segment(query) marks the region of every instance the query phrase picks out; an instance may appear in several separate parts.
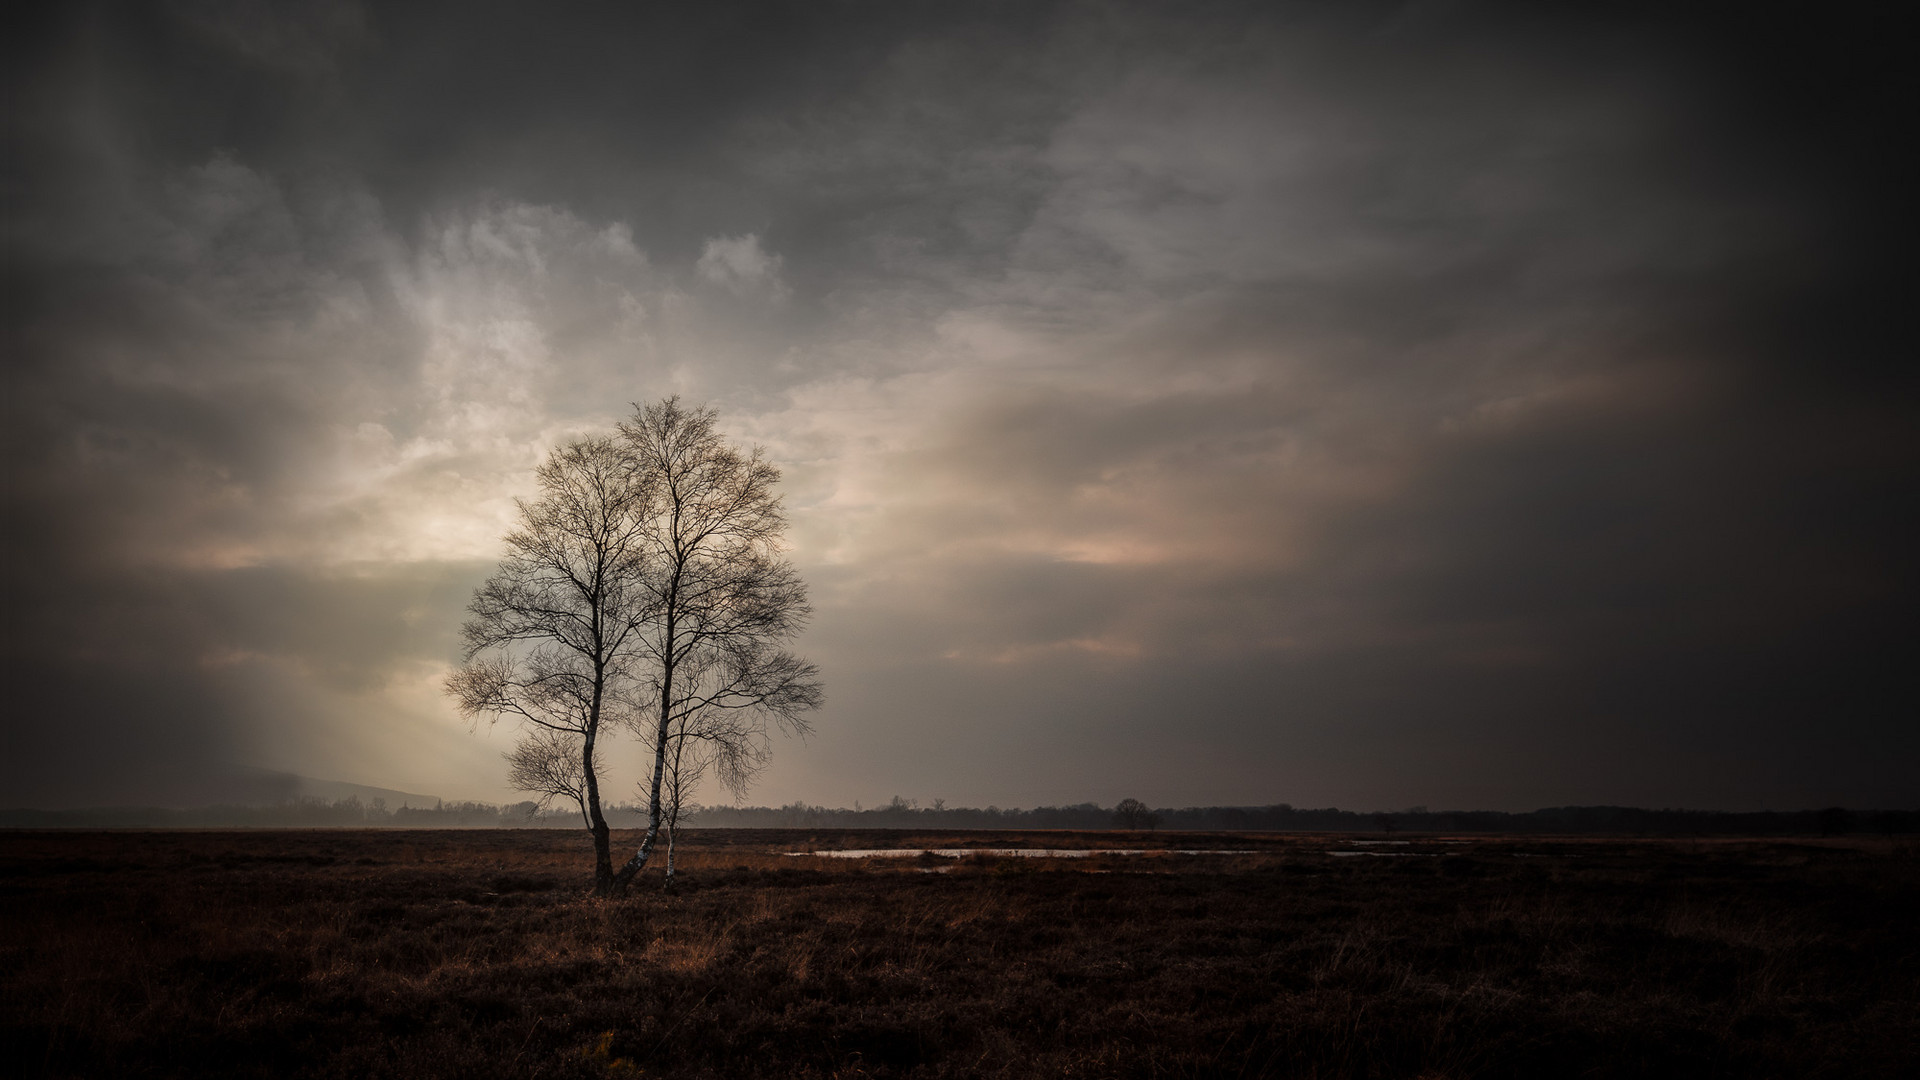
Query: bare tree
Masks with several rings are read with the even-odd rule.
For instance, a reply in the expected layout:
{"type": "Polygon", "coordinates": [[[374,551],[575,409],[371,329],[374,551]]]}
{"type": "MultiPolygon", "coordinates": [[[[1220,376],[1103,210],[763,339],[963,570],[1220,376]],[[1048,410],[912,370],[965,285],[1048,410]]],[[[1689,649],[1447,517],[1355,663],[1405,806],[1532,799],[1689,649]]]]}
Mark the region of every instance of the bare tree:
{"type": "Polygon", "coordinates": [[[1114,823],[1117,827],[1129,830],[1152,829],[1157,828],[1160,818],[1147,805],[1135,798],[1122,799],[1116,806],[1113,817],[1114,823]]]}
{"type": "Polygon", "coordinates": [[[510,765],[508,779],[515,789],[540,795],[534,806],[534,813],[544,809],[559,797],[574,802],[590,831],[593,823],[587,809],[589,801],[584,772],[584,758],[580,748],[581,739],[570,732],[539,729],[526,734],[513,751],[505,755],[510,765]]]}
{"type": "Polygon", "coordinates": [[[672,399],[638,409],[618,430],[635,473],[633,486],[647,495],[634,531],[645,553],[632,649],[638,658],[626,717],[655,753],[648,791],[649,823],[639,848],[614,876],[615,889],[623,888],[647,865],[661,829],[667,768],[677,750],[699,744],[691,761],[703,767],[682,780],[691,784],[708,763],[737,796],[769,760],[769,724],[793,735],[810,731],[805,714],[823,703],[817,668],[781,647],[804,627],[811,612],[803,582],[781,554],[786,518],[774,487],[781,475],[758,448],[742,454],[715,429],[716,415],[710,408],[687,409],[672,399]]]}
{"type": "Polygon", "coordinates": [[[557,448],[537,472],[539,498],[518,502],[519,527],[504,537],[509,552],[469,605],[463,665],[448,678],[446,688],[468,718],[513,719],[528,727],[528,737],[509,757],[513,782],[546,798],[565,797],[577,803],[595,844],[595,893],[615,891],[609,828],[600,806],[597,751],[609,724],[632,727],[631,704],[642,697],[640,637],[658,592],[643,586],[649,549],[641,526],[649,499],[649,474],[636,469],[626,446],[612,438],[594,436],[557,448]]]}

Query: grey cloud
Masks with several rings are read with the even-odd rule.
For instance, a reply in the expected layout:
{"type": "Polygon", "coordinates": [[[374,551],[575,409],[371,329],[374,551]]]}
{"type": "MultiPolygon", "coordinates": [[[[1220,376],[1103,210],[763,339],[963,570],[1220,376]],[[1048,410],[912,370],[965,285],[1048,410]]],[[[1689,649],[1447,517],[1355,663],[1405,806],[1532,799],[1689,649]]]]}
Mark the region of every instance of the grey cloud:
{"type": "Polygon", "coordinates": [[[1758,13],[1516,12],[1483,5],[873,7],[611,12],[312,6],[283,12],[102,4],[80,15],[48,8],[9,56],[7,265],[9,602],[37,634],[8,661],[34,692],[7,723],[9,783],[69,793],[163,787],[142,762],[245,764],[500,799],[492,744],[438,711],[433,676],[517,490],[546,445],[670,391],[706,400],[787,464],[796,549],[821,611],[805,647],[826,667],[834,702],[817,741],[783,751],[763,790],[769,800],[942,795],[955,802],[1109,801],[1481,805],[1608,801],[1728,805],[1911,802],[1915,758],[1896,646],[1914,595],[1912,332],[1894,320],[1892,229],[1905,190],[1873,137],[1896,111],[1871,14],[1787,26],[1758,13]]]}

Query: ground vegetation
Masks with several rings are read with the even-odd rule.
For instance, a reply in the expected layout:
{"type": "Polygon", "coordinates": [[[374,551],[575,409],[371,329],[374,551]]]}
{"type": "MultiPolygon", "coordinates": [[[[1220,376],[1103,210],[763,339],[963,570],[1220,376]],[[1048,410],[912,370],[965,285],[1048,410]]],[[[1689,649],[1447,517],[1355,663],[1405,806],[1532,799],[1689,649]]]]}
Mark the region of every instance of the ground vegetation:
{"type": "Polygon", "coordinates": [[[1255,1077],[1906,1077],[1920,1061],[1920,851],[1907,839],[1631,840],[1293,835],[685,830],[675,885],[647,884],[616,900],[583,895],[582,831],[385,830],[0,833],[0,1057],[16,1075],[63,1077],[1255,1077]],[[800,851],[893,846],[977,849],[961,858],[838,859],[800,851]],[[998,847],[1110,848],[1120,840],[1158,853],[1043,859],[995,855],[998,847]]]}

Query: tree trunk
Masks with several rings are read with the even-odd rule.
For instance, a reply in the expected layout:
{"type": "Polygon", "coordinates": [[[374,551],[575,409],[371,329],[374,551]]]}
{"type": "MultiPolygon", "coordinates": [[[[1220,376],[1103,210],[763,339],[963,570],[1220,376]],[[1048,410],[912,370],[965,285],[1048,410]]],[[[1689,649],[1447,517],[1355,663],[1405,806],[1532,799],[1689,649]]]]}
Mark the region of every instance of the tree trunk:
{"type": "Polygon", "coordinates": [[[648,826],[638,850],[612,878],[611,887],[615,894],[623,894],[647,863],[653,850],[661,828],[661,790],[664,770],[670,705],[663,700],[654,770],[651,782],[648,826]]]}
{"type": "Polygon", "coordinates": [[[654,809],[650,812],[648,826],[639,848],[612,878],[610,891],[615,895],[623,894],[647,863],[654,847],[660,830],[660,817],[658,811],[658,793],[660,778],[660,769],[657,763],[653,786],[654,794],[654,809]]]}
{"type": "Polygon", "coordinates": [[[648,826],[639,849],[613,877],[612,888],[615,894],[623,894],[648,861],[660,832],[662,817],[661,794],[672,720],[673,648],[676,637],[675,621],[670,599],[664,637],[666,645],[661,684],[659,714],[653,774],[651,779],[648,826]]]}
{"type": "Polygon", "coordinates": [[[610,829],[606,821],[596,812],[591,832],[595,849],[595,873],[593,894],[597,896],[612,896],[615,891],[615,879],[611,857],[610,829]]]}
{"type": "Polygon", "coordinates": [[[595,870],[593,894],[597,896],[611,895],[615,889],[615,879],[611,858],[610,829],[602,813],[593,758],[597,724],[589,724],[590,729],[583,741],[582,750],[589,828],[595,846],[595,870]]]}

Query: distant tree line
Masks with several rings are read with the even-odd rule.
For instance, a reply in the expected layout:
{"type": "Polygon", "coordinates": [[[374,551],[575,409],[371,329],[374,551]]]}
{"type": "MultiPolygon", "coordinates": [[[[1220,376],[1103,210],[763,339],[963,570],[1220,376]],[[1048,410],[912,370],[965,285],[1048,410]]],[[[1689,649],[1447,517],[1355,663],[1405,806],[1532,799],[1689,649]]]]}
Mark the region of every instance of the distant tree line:
{"type": "Polygon", "coordinates": [[[1497,811],[1429,811],[1424,808],[1387,812],[1297,808],[1285,803],[1256,807],[1150,808],[1131,798],[1110,809],[1092,803],[1019,809],[924,806],[897,796],[887,804],[870,808],[832,808],[795,803],[780,807],[702,807],[682,819],[690,827],[808,828],[1161,829],[1176,831],[1245,831],[1474,833],[1712,835],[1836,834],[1854,832],[1920,833],[1920,810],[1824,810],[1733,812],[1615,807],[1560,807],[1517,813],[1497,811]]]}
{"type": "MultiPolygon", "coordinates": [[[[1920,833],[1920,810],[1852,810],[1838,807],[1795,811],[1731,812],[1601,806],[1548,808],[1528,812],[1407,810],[1382,812],[1297,808],[1291,806],[1151,808],[1132,798],[1106,809],[1092,802],[1025,809],[948,807],[940,799],[927,806],[898,796],[882,806],[826,807],[797,802],[778,807],[685,806],[680,821],[681,828],[942,829],[1164,829],[1176,831],[1246,831],[1661,835],[1815,835],[1920,833]]],[[[438,801],[432,806],[389,806],[383,801],[306,799],[265,806],[217,806],[189,809],[122,807],[67,810],[0,809],[0,828],[394,827],[399,828],[578,828],[580,815],[571,809],[542,811],[533,800],[506,805],[438,801]]],[[[649,816],[644,806],[616,803],[605,810],[610,828],[646,828],[649,816]]]]}

